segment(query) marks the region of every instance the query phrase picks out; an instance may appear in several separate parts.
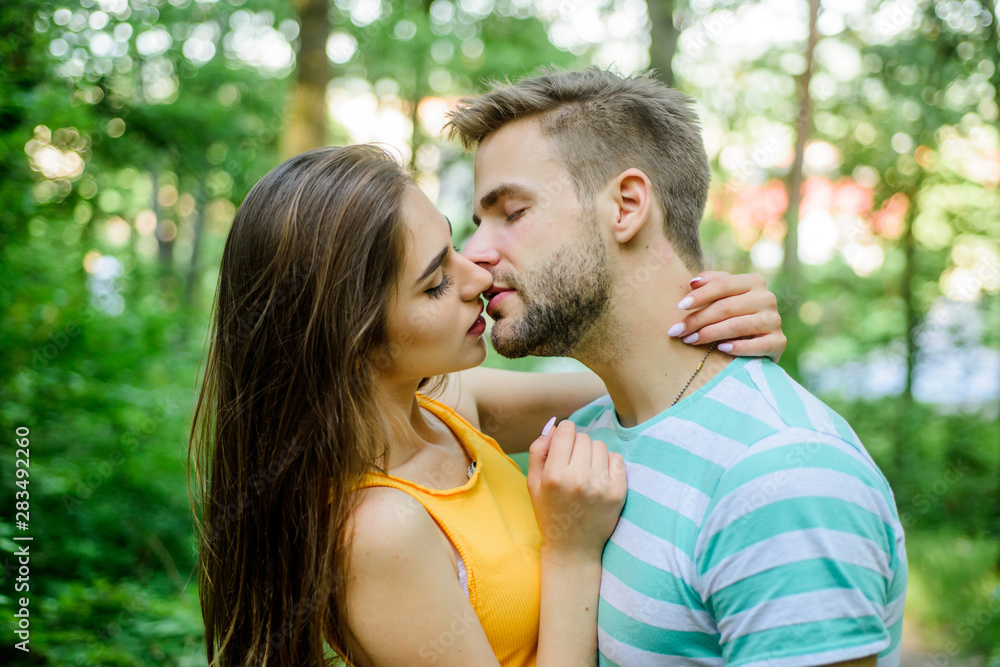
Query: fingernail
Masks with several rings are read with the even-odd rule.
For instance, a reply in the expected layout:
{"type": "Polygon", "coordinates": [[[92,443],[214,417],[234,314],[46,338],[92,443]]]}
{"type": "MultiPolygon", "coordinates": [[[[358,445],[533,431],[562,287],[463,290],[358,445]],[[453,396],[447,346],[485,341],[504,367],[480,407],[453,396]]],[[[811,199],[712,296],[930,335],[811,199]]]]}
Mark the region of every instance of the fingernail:
{"type": "Polygon", "coordinates": [[[688,296],[683,299],[678,305],[678,308],[682,310],[686,310],[692,306],[694,301],[692,297],[688,296]]]}
{"type": "Polygon", "coordinates": [[[554,415],[546,424],[543,429],[541,435],[544,436],[548,435],[552,429],[556,421],[556,417],[554,415]]]}
{"type": "Polygon", "coordinates": [[[682,339],[684,343],[691,344],[696,343],[699,339],[699,334],[696,332],[682,339]]]}
{"type": "Polygon", "coordinates": [[[700,276],[699,276],[692,279],[689,284],[693,284],[692,285],[703,280],[704,279],[700,276]]]}
{"type": "Polygon", "coordinates": [[[685,324],[682,322],[673,325],[668,331],[668,336],[672,337],[676,337],[680,335],[684,332],[685,328],[685,324]]]}
{"type": "Polygon", "coordinates": [[[730,343],[722,343],[717,346],[717,349],[723,352],[728,353],[732,352],[734,346],[730,343]]]}

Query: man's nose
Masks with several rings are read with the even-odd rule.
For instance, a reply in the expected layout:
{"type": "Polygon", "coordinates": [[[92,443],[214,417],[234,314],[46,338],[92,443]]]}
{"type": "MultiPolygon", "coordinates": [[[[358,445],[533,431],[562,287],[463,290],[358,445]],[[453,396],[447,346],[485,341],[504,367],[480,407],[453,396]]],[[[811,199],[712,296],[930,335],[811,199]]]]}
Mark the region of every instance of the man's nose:
{"type": "Polygon", "coordinates": [[[485,268],[495,266],[500,261],[500,255],[493,242],[490,235],[484,227],[480,226],[466,244],[462,251],[462,255],[476,264],[485,268]]]}

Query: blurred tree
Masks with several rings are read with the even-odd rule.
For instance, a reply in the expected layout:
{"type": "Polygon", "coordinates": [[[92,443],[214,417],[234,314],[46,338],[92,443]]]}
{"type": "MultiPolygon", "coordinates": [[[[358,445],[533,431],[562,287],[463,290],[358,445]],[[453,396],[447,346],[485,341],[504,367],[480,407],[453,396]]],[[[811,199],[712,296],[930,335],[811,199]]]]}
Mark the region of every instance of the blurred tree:
{"type": "MultiPolygon", "coordinates": [[[[43,3],[39,0],[28,0],[20,3],[6,3],[0,7],[0,175],[0,293],[0,318],[6,319],[14,305],[12,289],[26,279],[20,270],[26,267],[15,259],[16,249],[28,234],[28,227],[23,223],[34,213],[35,205],[31,195],[33,180],[30,168],[24,158],[24,147],[32,135],[35,108],[45,76],[45,42],[34,28],[36,13],[43,3]]],[[[8,355],[0,355],[0,381],[11,377],[17,362],[8,355]]],[[[0,346],[10,350],[17,339],[14,330],[5,327],[0,330],[0,346]]]]}
{"type": "MultiPolygon", "coordinates": [[[[798,107],[794,127],[794,157],[786,179],[787,202],[783,260],[780,281],[784,291],[783,297],[795,305],[802,302],[802,296],[799,257],[799,234],[800,208],[803,192],[804,176],[803,172],[805,148],[812,131],[813,102],[810,89],[815,63],[815,51],[820,38],[817,26],[821,0],[808,0],[808,32],[803,50],[805,63],[802,73],[795,79],[798,107]]],[[[799,315],[795,310],[788,310],[782,320],[782,325],[792,348],[785,364],[786,370],[793,375],[798,375],[798,356],[804,337],[799,315]]]]}
{"type": "MultiPolygon", "coordinates": [[[[969,243],[999,250],[1000,217],[991,214],[970,220],[959,199],[943,216],[924,210],[924,203],[941,197],[943,184],[957,180],[979,190],[985,184],[972,173],[955,173],[949,154],[967,140],[962,135],[982,121],[975,120],[977,112],[997,118],[995,87],[987,97],[955,95],[960,86],[980,90],[999,65],[996,44],[990,44],[994,20],[985,17],[985,8],[975,2],[958,10],[946,3],[932,3],[925,7],[910,35],[885,43],[864,44],[860,52],[878,78],[868,78],[834,110],[849,116],[861,129],[857,150],[845,151],[843,171],[851,173],[873,168],[882,176],[874,186],[875,203],[887,207],[895,203],[905,207],[899,230],[879,225],[879,219],[873,219],[875,237],[899,255],[899,263],[886,263],[896,267],[896,293],[902,304],[905,374],[899,411],[896,463],[904,466],[912,433],[909,417],[913,409],[914,377],[920,355],[920,336],[932,305],[942,297],[942,286],[948,280],[950,240],[963,237],[969,243]],[[930,230],[948,236],[942,244],[930,230]]],[[[980,300],[979,290],[989,281],[979,280],[943,295],[954,300],[980,300]]],[[[994,279],[992,291],[999,289],[994,279]]]]}
{"type": "MultiPolygon", "coordinates": [[[[0,424],[6,433],[23,424],[34,434],[31,493],[33,534],[46,545],[32,558],[32,659],[57,664],[196,664],[202,638],[197,605],[187,581],[193,565],[192,528],[184,488],[184,440],[200,346],[186,342],[189,330],[205,331],[201,253],[217,255],[235,207],[248,187],[274,159],[275,131],[280,127],[285,76],[294,62],[280,0],[252,12],[227,4],[90,2],[83,0],[59,7],[46,3],[6,3],[0,9],[0,223],[4,237],[0,253],[0,424]]],[[[0,522],[0,547],[10,552],[12,526],[0,522]]],[[[0,653],[0,662],[19,665],[22,655],[8,656],[9,644],[0,653]]],[[[4,483],[1,498],[12,502],[12,490],[4,483]]],[[[0,625],[11,636],[9,613],[0,625]]]]}
{"type": "Polygon", "coordinates": [[[659,79],[669,86],[675,86],[675,78],[673,70],[673,61],[680,32],[675,23],[675,0],[647,0],[646,5],[650,23],[650,48],[649,53],[650,67],[655,70],[659,79]]]}
{"type": "Polygon", "coordinates": [[[326,145],[326,91],[330,76],[330,69],[326,51],[326,47],[330,32],[330,0],[293,0],[297,14],[300,31],[296,62],[296,82],[290,96],[288,118],[286,124],[282,152],[283,157],[287,158],[313,148],[326,145]]]}
{"type": "Polygon", "coordinates": [[[420,103],[429,97],[454,97],[478,88],[488,81],[513,78],[546,65],[567,66],[576,61],[573,55],[555,48],[549,41],[544,23],[532,15],[525,16],[509,1],[480,5],[422,0],[409,0],[396,5],[373,21],[368,22],[347,11],[336,28],[350,34],[357,46],[349,60],[345,64],[347,76],[362,77],[372,82],[392,81],[403,99],[411,121],[410,152],[411,168],[415,166],[420,147],[436,137],[437,127],[429,133],[421,116],[420,103]]]}
{"type": "Polygon", "coordinates": [[[799,211],[802,194],[804,153],[806,144],[812,130],[812,102],[810,86],[814,69],[815,52],[819,37],[817,26],[820,4],[820,0],[808,0],[809,13],[808,18],[808,34],[804,48],[805,67],[796,80],[796,90],[798,98],[798,110],[794,130],[795,134],[794,157],[787,181],[788,203],[786,214],[786,233],[784,243],[783,278],[793,291],[799,282],[798,236],[799,211]]]}

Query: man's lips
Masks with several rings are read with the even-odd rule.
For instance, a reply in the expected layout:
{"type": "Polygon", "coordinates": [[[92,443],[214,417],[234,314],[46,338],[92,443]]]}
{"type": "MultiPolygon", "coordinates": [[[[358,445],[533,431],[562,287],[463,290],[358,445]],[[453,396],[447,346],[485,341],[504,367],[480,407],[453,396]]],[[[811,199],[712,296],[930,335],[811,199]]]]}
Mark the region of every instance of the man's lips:
{"type": "Polygon", "coordinates": [[[487,314],[493,317],[496,310],[502,300],[515,291],[512,289],[491,289],[484,295],[488,298],[488,303],[486,307],[487,314]]]}

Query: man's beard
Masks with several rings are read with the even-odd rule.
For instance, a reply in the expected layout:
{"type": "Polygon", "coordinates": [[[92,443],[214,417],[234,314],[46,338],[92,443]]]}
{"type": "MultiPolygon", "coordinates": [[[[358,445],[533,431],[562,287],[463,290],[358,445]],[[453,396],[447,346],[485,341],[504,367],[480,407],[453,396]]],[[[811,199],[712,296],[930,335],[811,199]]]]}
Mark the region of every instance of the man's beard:
{"type": "Polygon", "coordinates": [[[586,334],[598,323],[602,314],[607,310],[611,291],[611,283],[607,268],[607,252],[595,229],[580,246],[565,246],[552,254],[548,261],[530,278],[498,273],[494,275],[495,281],[515,289],[524,307],[521,315],[515,320],[499,317],[492,328],[491,339],[494,348],[506,358],[519,358],[531,355],[552,357],[573,355],[586,334]]]}

